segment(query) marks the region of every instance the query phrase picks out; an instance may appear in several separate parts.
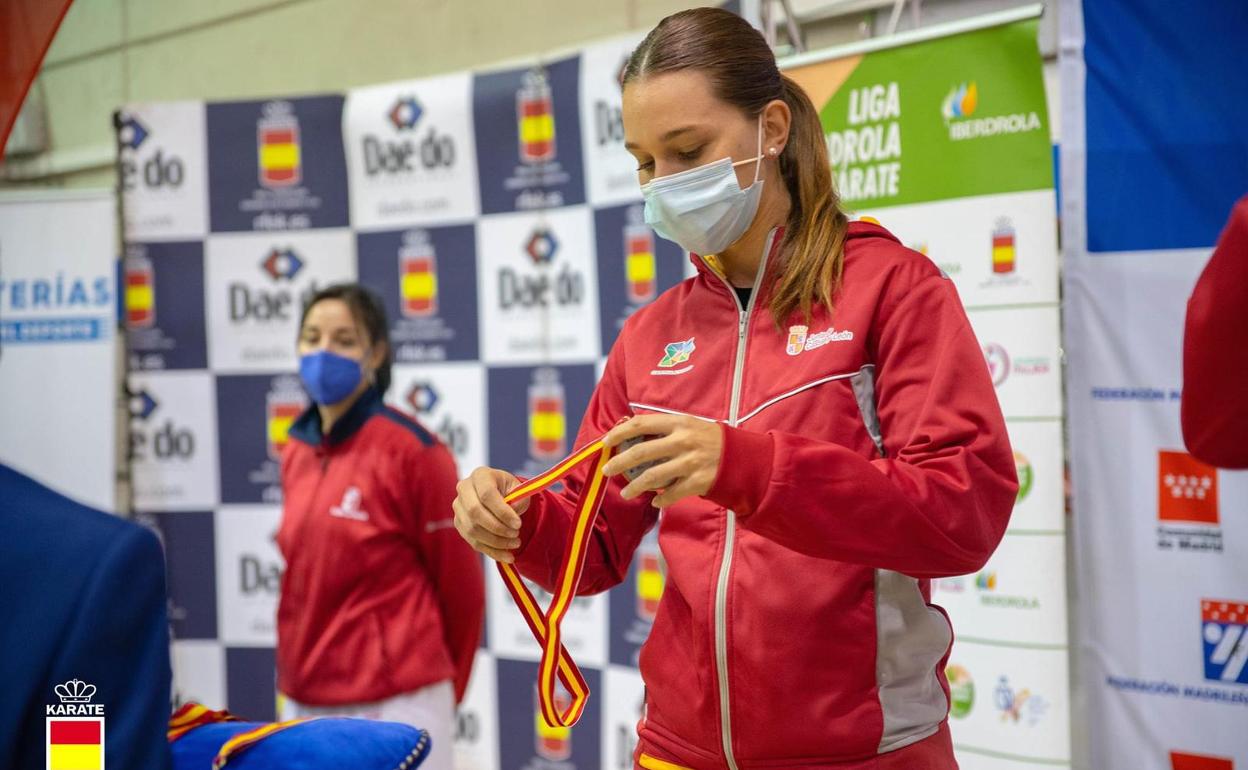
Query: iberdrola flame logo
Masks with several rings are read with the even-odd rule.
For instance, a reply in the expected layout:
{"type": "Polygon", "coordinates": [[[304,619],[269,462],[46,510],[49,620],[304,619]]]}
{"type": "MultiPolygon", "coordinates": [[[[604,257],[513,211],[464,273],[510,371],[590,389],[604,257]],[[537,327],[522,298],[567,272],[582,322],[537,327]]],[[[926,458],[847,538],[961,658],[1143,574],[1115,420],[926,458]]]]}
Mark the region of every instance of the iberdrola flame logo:
{"type": "Polygon", "coordinates": [[[978,102],[978,95],[977,84],[973,81],[968,84],[964,83],[954,87],[945,98],[942,104],[942,117],[947,121],[957,118],[968,117],[974,113],[978,102]]]}

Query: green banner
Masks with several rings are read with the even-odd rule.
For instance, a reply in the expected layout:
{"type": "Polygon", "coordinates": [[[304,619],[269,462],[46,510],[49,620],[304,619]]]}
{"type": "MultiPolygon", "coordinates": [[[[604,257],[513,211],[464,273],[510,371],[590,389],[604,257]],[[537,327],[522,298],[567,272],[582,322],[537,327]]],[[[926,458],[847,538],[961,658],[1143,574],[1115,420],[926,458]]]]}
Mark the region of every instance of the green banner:
{"type": "Polygon", "coordinates": [[[851,208],[873,208],[986,194],[1053,188],[1052,153],[1040,56],[1036,43],[1037,19],[1032,19],[788,69],[787,73],[803,85],[817,105],[825,131],[830,159],[843,201],[851,208]]]}

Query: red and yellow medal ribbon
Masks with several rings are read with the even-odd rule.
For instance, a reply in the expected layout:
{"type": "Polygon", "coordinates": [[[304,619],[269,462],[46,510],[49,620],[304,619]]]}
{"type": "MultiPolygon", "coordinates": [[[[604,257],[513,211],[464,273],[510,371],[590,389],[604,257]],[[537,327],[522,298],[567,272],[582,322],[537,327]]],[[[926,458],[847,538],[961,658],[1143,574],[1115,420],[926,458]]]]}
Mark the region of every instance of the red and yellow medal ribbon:
{"type": "MultiPolygon", "coordinates": [[[[181,707],[171,716],[167,733],[168,741],[174,742],[193,729],[208,724],[243,721],[226,710],[213,710],[194,702],[189,702],[181,707]]],[[[315,718],[309,717],[277,722],[262,724],[255,728],[237,733],[224,743],[219,749],[212,763],[212,770],[220,770],[234,757],[264,738],[280,731],[315,718]]]]}
{"type": "Polygon", "coordinates": [[[171,715],[167,732],[167,739],[172,742],[191,730],[202,725],[230,721],[243,721],[226,710],[213,710],[195,702],[188,702],[171,715]]]}
{"type": "Polygon", "coordinates": [[[578,721],[584,709],[589,693],[584,677],[562,644],[560,625],[570,606],[581,576],[594,523],[605,495],[607,484],[601,470],[615,449],[605,446],[601,438],[578,450],[544,473],[521,484],[506,495],[503,500],[509,504],[528,497],[558,482],[583,462],[591,462],[586,484],[579,501],[572,534],[561,562],[550,608],[544,613],[514,567],[501,562],[497,565],[507,587],[542,650],[538,682],[538,697],[541,714],[551,727],[570,727],[578,721]],[[556,704],[556,679],[562,683],[571,697],[570,703],[562,711],[556,704]]]}
{"type": "Polygon", "coordinates": [[[220,748],[212,763],[212,770],[222,770],[228,762],[249,748],[270,735],[302,723],[315,720],[319,717],[306,717],[280,722],[276,722],[264,724],[251,730],[238,733],[225,742],[220,748]]]}

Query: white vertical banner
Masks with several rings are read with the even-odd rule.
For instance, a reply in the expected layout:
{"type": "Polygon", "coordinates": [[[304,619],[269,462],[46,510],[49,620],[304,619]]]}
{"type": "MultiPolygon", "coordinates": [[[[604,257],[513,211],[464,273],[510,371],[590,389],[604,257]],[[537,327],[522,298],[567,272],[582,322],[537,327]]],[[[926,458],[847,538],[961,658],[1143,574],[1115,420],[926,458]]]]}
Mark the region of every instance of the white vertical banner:
{"type": "Polygon", "coordinates": [[[950,687],[950,725],[958,761],[963,768],[1069,767],[1071,754],[1062,420],[1061,360],[1056,207],[1050,138],[1033,6],[944,29],[933,28],[911,44],[866,43],[849,50],[795,58],[788,69],[819,108],[839,193],[847,207],[889,229],[903,244],[928,256],[956,287],[983,350],[1013,447],[1020,487],[1007,532],[997,550],[978,573],[933,581],[932,602],[947,609],[956,635],[946,672],[950,687]]]}
{"type": "MultiPolygon", "coordinates": [[[[1076,720],[1076,766],[1104,770],[1239,770],[1248,767],[1248,522],[1248,473],[1212,467],[1187,452],[1180,424],[1186,303],[1235,200],[1248,191],[1248,82],[1243,77],[1242,43],[1248,33],[1248,8],[1237,2],[1193,4],[1178,27],[1169,8],[1120,0],[1066,0],[1060,4],[1063,102],[1062,190],[1065,326],[1076,589],[1074,681],[1082,712],[1076,720]]],[[[1213,375],[1241,382],[1245,373],[1228,368],[1213,375]]]]}
{"type": "Polygon", "coordinates": [[[116,200],[112,190],[45,193],[26,192],[0,195],[0,461],[69,497],[102,510],[114,511],[117,464],[116,420],[118,337],[116,200]]]}

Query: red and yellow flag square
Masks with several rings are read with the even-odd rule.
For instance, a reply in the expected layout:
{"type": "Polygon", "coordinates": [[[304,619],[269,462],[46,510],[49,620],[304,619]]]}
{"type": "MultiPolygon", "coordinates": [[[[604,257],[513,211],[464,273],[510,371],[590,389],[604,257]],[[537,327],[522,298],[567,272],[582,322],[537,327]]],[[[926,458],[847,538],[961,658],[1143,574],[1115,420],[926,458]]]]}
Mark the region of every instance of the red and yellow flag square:
{"type": "Polygon", "coordinates": [[[47,770],[104,770],[104,719],[100,717],[47,718],[47,770]]]}

